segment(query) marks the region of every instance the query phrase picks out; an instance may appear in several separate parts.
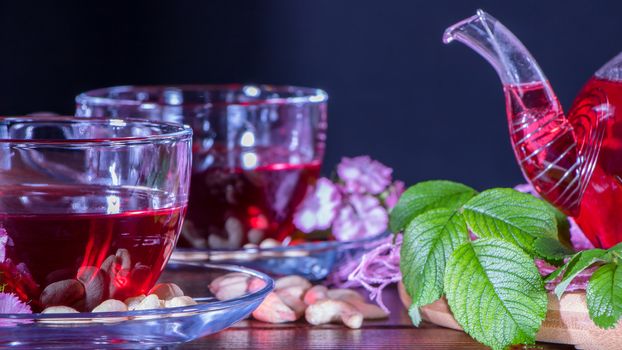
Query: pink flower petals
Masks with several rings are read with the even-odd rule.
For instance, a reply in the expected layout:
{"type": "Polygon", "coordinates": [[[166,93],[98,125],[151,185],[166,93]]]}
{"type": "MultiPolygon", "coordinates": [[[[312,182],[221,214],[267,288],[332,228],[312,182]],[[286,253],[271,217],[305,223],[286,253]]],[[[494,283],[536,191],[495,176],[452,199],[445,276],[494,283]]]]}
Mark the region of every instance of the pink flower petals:
{"type": "Polygon", "coordinates": [[[517,191],[525,193],[528,193],[538,198],[540,198],[540,196],[532,185],[528,183],[523,183],[525,184],[520,184],[515,186],[514,189],[517,191]]]}
{"type": "Polygon", "coordinates": [[[369,291],[369,297],[373,300],[386,312],[390,312],[383,302],[382,297],[383,290],[392,283],[396,283],[401,280],[400,263],[400,252],[402,240],[402,236],[400,233],[397,237],[389,236],[377,243],[377,246],[360,257],[353,258],[337,268],[328,278],[328,284],[341,288],[363,287],[369,291]]]}
{"type": "Polygon", "coordinates": [[[391,210],[397,203],[402,194],[405,190],[405,183],[402,181],[395,181],[391,186],[388,191],[388,193],[385,199],[385,204],[388,209],[391,210]]]}
{"type": "Polygon", "coordinates": [[[382,300],[382,295],[384,288],[393,283],[399,282],[402,278],[400,270],[400,252],[402,240],[401,233],[397,238],[395,244],[393,241],[394,237],[390,236],[386,238],[385,242],[363,256],[359,265],[348,275],[348,280],[357,282],[370,292],[370,299],[374,300],[384,311],[389,312],[388,308],[384,304],[382,300]]]}
{"type": "Polygon", "coordinates": [[[336,185],[332,183],[329,179],[323,178],[319,178],[314,189],[310,191],[294,215],[294,223],[297,228],[306,233],[312,232],[316,230],[324,230],[329,228],[337,213],[337,208],[340,206],[342,197],[336,185]]]}
{"type": "Polygon", "coordinates": [[[392,169],[373,159],[368,156],[361,156],[352,158],[344,157],[337,167],[337,173],[339,177],[344,183],[344,188],[347,193],[367,193],[376,195],[381,193],[388,187],[391,182],[392,169]]]}
{"type": "MultiPolygon", "coordinates": [[[[586,290],[589,280],[594,272],[599,266],[592,266],[579,273],[571,282],[566,289],[567,292],[580,291],[586,290]]],[[[547,276],[557,269],[555,266],[549,264],[543,260],[537,259],[536,258],[535,263],[540,273],[543,277],[547,276]]],[[[559,275],[556,279],[545,284],[545,288],[549,291],[553,291],[561,281],[563,275],[559,275]]]]}
{"type": "Polygon", "coordinates": [[[32,313],[30,306],[20,300],[15,294],[11,293],[6,293],[0,292],[0,314],[11,313],[23,313],[28,314],[32,313]]]}
{"type": "Polygon", "coordinates": [[[342,241],[347,241],[366,238],[379,234],[387,230],[389,210],[395,206],[405,187],[404,183],[400,181],[392,182],[392,169],[373,159],[368,156],[361,156],[352,158],[344,157],[337,167],[338,180],[332,181],[326,178],[320,178],[314,189],[311,189],[294,214],[293,223],[303,233],[311,233],[315,231],[330,230],[335,239],[342,241]]]}
{"type": "Polygon", "coordinates": [[[336,239],[342,241],[371,237],[386,231],[388,224],[388,214],[386,209],[382,207],[380,202],[377,198],[370,195],[353,194],[349,196],[348,201],[341,209],[335,219],[332,232],[336,239]]]}

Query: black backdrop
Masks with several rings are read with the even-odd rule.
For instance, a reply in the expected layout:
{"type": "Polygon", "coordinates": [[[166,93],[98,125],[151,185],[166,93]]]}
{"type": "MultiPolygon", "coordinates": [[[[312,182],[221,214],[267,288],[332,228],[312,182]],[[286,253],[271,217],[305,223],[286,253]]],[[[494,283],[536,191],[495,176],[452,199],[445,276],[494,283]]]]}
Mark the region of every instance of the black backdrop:
{"type": "Polygon", "coordinates": [[[538,60],[565,106],[593,72],[622,49],[622,2],[554,1],[440,1],[388,0],[228,1],[115,2],[105,1],[62,2],[3,1],[0,6],[0,114],[13,115],[45,110],[72,114],[74,95],[86,89],[124,84],[248,82],[303,85],[323,88],[330,94],[328,147],[324,169],[327,173],[342,156],[369,154],[395,168],[395,175],[409,183],[432,178],[447,178],[465,182],[479,188],[513,184],[522,180],[509,146],[501,88],[495,73],[482,59],[460,44],[444,45],[440,41],[444,28],[458,20],[471,15],[479,6],[491,13],[517,34],[538,60]]]}

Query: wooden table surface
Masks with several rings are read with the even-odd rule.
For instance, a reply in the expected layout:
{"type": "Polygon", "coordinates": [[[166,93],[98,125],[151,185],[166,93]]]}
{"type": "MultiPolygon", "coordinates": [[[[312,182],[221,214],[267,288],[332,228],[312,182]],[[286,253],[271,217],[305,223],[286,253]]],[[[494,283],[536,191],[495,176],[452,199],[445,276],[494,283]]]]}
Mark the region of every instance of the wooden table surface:
{"type": "MultiPolygon", "coordinates": [[[[271,350],[286,349],[290,350],[305,349],[463,349],[488,349],[462,332],[438,327],[431,324],[424,323],[420,328],[413,327],[405,310],[399,301],[396,288],[390,288],[385,294],[385,301],[392,312],[388,319],[379,321],[365,321],[361,329],[353,330],[340,325],[311,326],[303,320],[295,323],[279,324],[270,324],[252,320],[244,320],[224,331],[179,346],[180,349],[267,349],[271,350]]],[[[540,343],[532,347],[517,347],[521,349],[574,349],[574,347],[552,344],[540,343]]]]}

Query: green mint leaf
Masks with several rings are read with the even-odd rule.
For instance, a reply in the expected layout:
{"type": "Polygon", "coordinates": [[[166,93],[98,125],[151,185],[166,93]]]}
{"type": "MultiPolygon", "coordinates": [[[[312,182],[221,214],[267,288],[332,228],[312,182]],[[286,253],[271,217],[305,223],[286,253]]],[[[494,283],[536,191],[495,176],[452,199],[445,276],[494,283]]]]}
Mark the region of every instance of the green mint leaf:
{"type": "Polygon", "coordinates": [[[533,253],[535,240],[540,237],[557,237],[557,231],[555,215],[542,201],[529,194],[519,192],[512,189],[498,188],[485,191],[472,198],[463,207],[463,213],[470,229],[480,238],[501,238],[518,246],[529,253],[533,253]]]}
{"type": "MultiPolygon", "coordinates": [[[[566,215],[561,211],[551,204],[546,201],[542,201],[549,209],[554,215],[556,219],[558,231],[558,240],[565,246],[569,248],[573,247],[572,243],[570,239],[570,224],[566,215]]],[[[539,197],[533,196],[536,198],[540,199],[539,197]]]]}
{"type": "Polygon", "coordinates": [[[411,297],[413,306],[419,307],[433,302],[440,298],[443,292],[443,285],[446,262],[457,246],[469,240],[468,231],[463,217],[458,211],[447,209],[434,209],[415,217],[405,229],[401,251],[400,269],[402,273],[402,279],[408,293],[411,297]]]}
{"type": "Polygon", "coordinates": [[[479,341],[495,349],[502,349],[514,344],[530,344],[535,342],[535,336],[546,314],[547,308],[547,297],[542,280],[532,258],[516,246],[502,239],[484,238],[463,244],[454,251],[448,262],[445,277],[445,293],[453,315],[466,332],[479,341]]]}
{"type": "Polygon", "coordinates": [[[608,251],[610,255],[613,259],[613,257],[619,258],[622,257],[622,242],[621,242],[608,249],[608,251]]]}
{"type": "Polygon", "coordinates": [[[559,267],[554,271],[548,275],[546,277],[544,280],[545,283],[551,282],[557,278],[563,273],[566,266],[567,265],[562,265],[564,266],[559,267]]]}
{"type": "Polygon", "coordinates": [[[421,323],[422,319],[420,312],[419,307],[414,304],[410,306],[408,310],[408,314],[414,326],[418,327],[421,323]]]}
{"type": "Polygon", "coordinates": [[[558,232],[557,236],[559,241],[565,246],[570,249],[573,247],[570,237],[570,224],[566,215],[549,203],[545,201],[542,202],[546,204],[555,216],[557,224],[558,232]]]}
{"type": "Polygon", "coordinates": [[[622,268],[614,263],[608,263],[597,269],[589,280],[586,293],[586,301],[590,317],[596,325],[602,328],[611,328],[616,325],[622,313],[622,268]]]}
{"type": "Polygon", "coordinates": [[[412,219],[428,210],[441,208],[454,209],[461,207],[464,203],[477,194],[477,191],[465,185],[459,183],[443,180],[434,180],[419,183],[407,189],[402,195],[390,214],[390,229],[394,232],[402,231],[412,219]]]}
{"type": "Polygon", "coordinates": [[[534,242],[534,252],[540,257],[544,259],[549,262],[557,264],[562,262],[565,257],[572,255],[575,253],[574,251],[564,245],[557,239],[549,237],[538,237],[534,242]]]}
{"type": "Polygon", "coordinates": [[[577,275],[597,262],[606,262],[609,260],[608,251],[601,249],[592,249],[579,252],[572,256],[572,257],[565,265],[561,267],[546,278],[546,282],[556,278],[561,274],[556,271],[564,271],[564,273],[561,281],[554,290],[557,297],[560,298],[571,282],[577,275]]]}

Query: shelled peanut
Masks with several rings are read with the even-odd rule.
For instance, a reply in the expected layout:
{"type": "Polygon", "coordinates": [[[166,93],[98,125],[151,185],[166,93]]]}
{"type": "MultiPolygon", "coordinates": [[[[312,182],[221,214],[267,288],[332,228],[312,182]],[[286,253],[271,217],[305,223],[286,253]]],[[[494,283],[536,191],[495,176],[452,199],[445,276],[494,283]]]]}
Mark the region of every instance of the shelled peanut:
{"type": "MultiPolygon", "coordinates": [[[[368,303],[358,292],[348,289],[330,289],[321,285],[313,285],[306,279],[299,276],[293,275],[280,278],[275,281],[275,288],[273,292],[269,293],[263,302],[252,314],[255,319],[266,322],[275,323],[293,322],[304,317],[309,324],[317,325],[335,322],[340,322],[350,328],[360,328],[364,319],[378,319],[385,318],[389,315],[377,305],[368,303]]],[[[209,288],[218,300],[226,300],[239,297],[247,293],[262,289],[266,283],[259,279],[235,273],[231,273],[220,277],[210,283],[209,288]]]]}
{"type": "MultiPolygon", "coordinates": [[[[198,304],[191,297],[185,296],[180,287],[173,283],[160,283],[155,286],[145,295],[141,295],[129,298],[122,301],[115,299],[107,299],[87,310],[93,312],[122,312],[126,311],[155,309],[188,306],[198,304]]],[[[81,285],[78,285],[71,280],[67,280],[55,287],[54,292],[46,296],[47,307],[41,312],[46,313],[77,313],[76,308],[69,306],[84,303],[84,293],[81,285]]]]}

